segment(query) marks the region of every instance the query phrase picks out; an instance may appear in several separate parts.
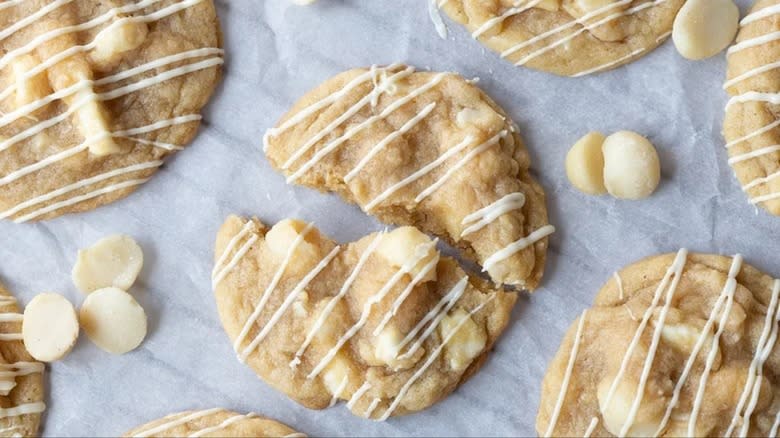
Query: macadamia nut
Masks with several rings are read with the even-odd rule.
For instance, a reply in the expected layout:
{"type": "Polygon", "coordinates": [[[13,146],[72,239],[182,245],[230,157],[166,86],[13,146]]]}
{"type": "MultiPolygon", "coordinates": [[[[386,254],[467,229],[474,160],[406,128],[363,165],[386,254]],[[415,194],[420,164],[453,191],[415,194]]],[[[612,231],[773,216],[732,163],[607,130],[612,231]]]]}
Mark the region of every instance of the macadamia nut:
{"type": "Polygon", "coordinates": [[[88,293],[107,287],[116,287],[127,291],[132,286],[143,266],[143,253],[140,247],[131,237],[123,235],[114,235],[102,239],[89,248],[78,252],[77,261],[72,271],[72,278],[76,287],[83,292],[88,293]]]}
{"type": "Polygon", "coordinates": [[[103,350],[115,354],[123,354],[136,348],[145,338],[147,330],[147,319],[144,310],[133,297],[124,291],[117,288],[110,287],[96,291],[89,295],[83,303],[79,313],[79,322],[90,340],[103,350]]]}
{"type": "Polygon", "coordinates": [[[73,305],[64,296],[53,293],[44,293],[36,296],[25,308],[22,326],[22,336],[26,349],[36,360],[47,362],[59,360],[69,353],[75,344],[79,331],[79,325],[73,305]]]}
{"type": "Polygon", "coordinates": [[[565,164],[567,176],[571,184],[579,190],[587,194],[596,195],[601,195],[607,192],[604,182],[603,174],[604,172],[604,159],[602,150],[602,146],[606,137],[602,134],[598,132],[591,132],[582,138],[574,144],[567,154],[565,164]]]}
{"type": "Polygon", "coordinates": [[[638,134],[628,131],[621,131],[607,137],[602,146],[604,158],[604,183],[608,192],[615,198],[636,200],[648,197],[654,192],[660,181],[660,163],[658,155],[652,144],[645,138],[638,134]]]}
{"type": "Polygon", "coordinates": [[[672,37],[677,50],[683,57],[693,60],[699,60],[711,57],[722,51],[733,41],[739,26],[739,10],[732,0],[688,0],[681,8],[674,22],[672,37]]]}

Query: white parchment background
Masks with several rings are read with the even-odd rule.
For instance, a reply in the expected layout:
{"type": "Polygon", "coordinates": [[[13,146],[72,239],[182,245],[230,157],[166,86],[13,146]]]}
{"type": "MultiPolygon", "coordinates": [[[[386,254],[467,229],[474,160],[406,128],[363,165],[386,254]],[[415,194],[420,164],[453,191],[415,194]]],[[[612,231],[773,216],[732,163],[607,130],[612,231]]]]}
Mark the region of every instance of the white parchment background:
{"type": "Polygon", "coordinates": [[[679,57],[670,41],[636,63],[605,74],[578,79],[565,79],[509,65],[471,39],[465,30],[450,22],[450,39],[440,40],[428,18],[425,0],[323,0],[311,7],[300,7],[282,0],[218,0],[227,53],[226,76],[205,114],[206,123],[193,145],[173,158],[153,180],[128,199],[92,212],[37,224],[0,223],[0,276],[24,303],[42,291],[57,291],[80,303],[82,297],[71,284],[70,272],[77,250],[112,232],[134,235],[145,249],[146,265],[133,292],[146,309],[150,322],[149,336],[138,350],[117,358],[99,350],[83,336],[74,352],[47,372],[48,409],[43,424],[44,435],[117,435],[139,424],[179,410],[220,406],[240,411],[253,411],[274,417],[312,435],[533,435],[541,378],[568,325],[615,270],[639,258],[685,246],[692,250],[727,254],[742,253],[750,264],[780,276],[780,220],[749,206],[727,165],[720,132],[725,96],[721,88],[725,70],[724,56],[695,64],[679,57]],[[286,185],[283,178],[273,171],[261,154],[261,135],[304,93],[335,73],[354,67],[396,61],[480,78],[479,84],[518,122],[534,159],[534,168],[547,192],[551,221],[559,228],[551,242],[544,285],[532,296],[523,295],[512,323],[482,371],[447,399],[422,413],[378,424],[352,416],[342,405],[319,413],[302,408],[265,384],[237,361],[219,322],[209,285],[215,231],[229,213],[256,215],[270,224],[288,216],[312,221],[333,237],[347,242],[383,226],[337,198],[286,185]],[[567,148],[585,132],[595,129],[610,132],[627,128],[647,135],[660,151],[664,177],[658,192],[648,200],[634,203],[581,195],[567,184],[562,165],[567,148]]]}

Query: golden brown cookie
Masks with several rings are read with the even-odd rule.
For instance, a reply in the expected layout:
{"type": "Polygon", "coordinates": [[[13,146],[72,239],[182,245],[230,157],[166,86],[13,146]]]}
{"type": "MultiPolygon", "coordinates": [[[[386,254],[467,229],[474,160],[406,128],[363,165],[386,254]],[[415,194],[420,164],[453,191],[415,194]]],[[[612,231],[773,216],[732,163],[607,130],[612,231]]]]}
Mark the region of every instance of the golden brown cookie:
{"type": "Polygon", "coordinates": [[[187,411],[173,414],[138,427],[126,433],[124,437],[270,437],[305,437],[306,435],[297,432],[285,425],[273,420],[251,413],[245,415],[218,408],[199,411],[187,411]]]}
{"type": "Polygon", "coordinates": [[[544,192],[529,172],[530,159],[514,123],[491,99],[471,82],[454,73],[415,72],[412,67],[393,65],[351,70],[332,78],[303,97],[264,137],[264,149],[272,165],[287,175],[287,181],[337,193],[383,221],[400,225],[412,225],[430,234],[436,235],[464,251],[465,255],[482,265],[494,281],[534,290],[542,277],[549,234],[555,230],[548,223],[544,192]]]}
{"type": "Polygon", "coordinates": [[[0,283],[0,436],[37,436],[42,413],[45,409],[43,380],[44,364],[35,361],[26,350],[22,341],[21,324],[23,318],[15,298],[0,283]]]}
{"type": "Polygon", "coordinates": [[[744,263],[741,256],[728,257],[690,253],[682,249],[676,254],[666,254],[645,259],[623,269],[601,289],[592,308],[586,311],[570,328],[544,379],[536,429],[541,436],[775,436],[780,424],[780,349],[777,344],[780,315],[780,280],[775,280],[744,263]]]}
{"type": "Polygon", "coordinates": [[[675,17],[685,0],[431,0],[434,4],[432,14],[436,17],[436,7],[441,8],[454,20],[466,26],[474,37],[512,63],[565,76],[580,76],[612,69],[642,57],[663,42],[670,35],[675,17]]]}
{"type": "Polygon", "coordinates": [[[448,395],[482,365],[490,349],[508,322],[517,294],[494,289],[481,279],[467,275],[454,260],[440,255],[435,242],[414,227],[402,227],[391,232],[375,233],[343,246],[320,234],[311,224],[286,219],[270,229],[256,219],[246,220],[231,215],[217,235],[213,282],[220,319],[239,357],[266,382],[308,408],[324,409],[344,400],[354,415],[380,420],[422,410],[448,395]]]}
{"type": "Polygon", "coordinates": [[[169,155],[183,148],[195,135],[201,119],[200,111],[207,102],[219,79],[222,54],[218,20],[212,0],[144,0],[129,3],[116,0],[27,0],[0,3],[0,182],[0,218],[9,218],[18,222],[46,219],[67,213],[86,211],[126,196],[151,177],[169,155]]]}
{"type": "Polygon", "coordinates": [[[751,204],[760,205],[774,215],[780,215],[780,116],[780,61],[780,0],[757,0],[750,14],[742,20],[736,43],[728,51],[728,78],[724,86],[731,97],[727,105],[723,131],[731,165],[751,204]]]}

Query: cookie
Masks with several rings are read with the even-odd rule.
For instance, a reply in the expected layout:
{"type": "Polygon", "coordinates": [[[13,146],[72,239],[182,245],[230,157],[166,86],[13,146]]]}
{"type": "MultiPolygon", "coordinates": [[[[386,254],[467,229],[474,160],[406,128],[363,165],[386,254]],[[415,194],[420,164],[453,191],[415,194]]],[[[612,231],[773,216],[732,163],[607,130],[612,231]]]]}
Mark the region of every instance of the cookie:
{"type": "Polygon", "coordinates": [[[298,433],[287,426],[276,421],[251,413],[245,415],[218,408],[199,411],[187,411],[173,414],[138,427],[126,433],[124,437],[266,437],[305,437],[306,435],[298,433]]]}
{"type": "Polygon", "coordinates": [[[26,350],[22,341],[21,325],[23,317],[15,298],[0,283],[0,436],[37,436],[41,417],[45,409],[43,380],[44,364],[35,361],[26,350]]]}
{"type": "Polygon", "coordinates": [[[777,106],[780,102],[780,7],[780,0],[759,0],[754,5],[750,13],[742,20],[736,42],[728,51],[728,77],[724,86],[730,96],[726,109],[723,132],[729,157],[728,161],[752,204],[761,206],[773,215],[780,215],[780,145],[780,111],[777,106]]]}
{"type": "Polygon", "coordinates": [[[385,222],[401,225],[411,225],[443,239],[483,266],[494,281],[534,290],[542,277],[548,237],[555,229],[548,223],[544,192],[529,172],[530,158],[514,123],[491,99],[471,82],[454,73],[417,72],[410,66],[392,65],[351,70],[334,77],[301,98],[281,121],[264,135],[264,149],[271,164],[287,176],[287,181],[338,194],[385,222]]]}
{"type": "Polygon", "coordinates": [[[434,18],[438,7],[455,21],[464,25],[475,38],[513,64],[566,76],[577,77],[609,70],[633,61],[647,54],[670,36],[675,17],[685,0],[431,0],[434,18]]]}
{"type": "Polygon", "coordinates": [[[509,320],[517,295],[493,288],[485,281],[465,273],[454,260],[440,255],[435,241],[413,227],[403,227],[390,232],[375,233],[351,243],[340,245],[318,232],[313,225],[287,219],[270,228],[255,219],[245,220],[231,215],[217,235],[213,284],[220,318],[240,360],[246,363],[266,382],[308,408],[325,409],[343,400],[354,415],[379,420],[422,410],[448,395],[482,365],[489,351],[509,320]]]}
{"type": "Polygon", "coordinates": [[[780,348],[776,348],[780,315],[780,280],[775,280],[744,263],[741,256],[729,257],[690,253],[682,249],[676,254],[655,256],[626,267],[605,285],[598,294],[592,308],[584,312],[568,331],[544,378],[536,430],[542,436],[775,436],[780,424],[780,348]]]}
{"type": "Polygon", "coordinates": [[[87,211],[125,197],[150,178],[163,164],[165,158],[183,148],[195,135],[201,119],[200,111],[207,102],[219,79],[223,61],[218,20],[212,0],[146,0],[130,3],[113,0],[31,0],[0,3],[0,171],[0,218],[21,222],[47,219],[68,213],[87,211]]]}

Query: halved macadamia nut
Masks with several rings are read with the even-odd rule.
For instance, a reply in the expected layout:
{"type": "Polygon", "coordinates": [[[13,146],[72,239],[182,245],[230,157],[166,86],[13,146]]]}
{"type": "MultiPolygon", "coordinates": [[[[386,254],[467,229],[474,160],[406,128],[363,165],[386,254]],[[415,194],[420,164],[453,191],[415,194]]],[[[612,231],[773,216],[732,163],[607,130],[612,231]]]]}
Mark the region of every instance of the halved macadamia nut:
{"type": "Polygon", "coordinates": [[[602,195],[608,192],[604,184],[604,158],[602,150],[602,146],[606,137],[602,134],[598,132],[591,132],[583,137],[574,144],[567,154],[565,164],[567,176],[571,184],[579,190],[587,194],[596,195],[602,195]]]}
{"type": "Polygon", "coordinates": [[[44,293],[36,296],[26,307],[24,311],[22,326],[22,336],[24,344],[29,353],[37,360],[47,362],[59,360],[69,353],[75,344],[79,331],[79,325],[73,305],[64,296],[53,293],[44,293]]]}
{"type": "Polygon", "coordinates": [[[660,162],[657,152],[652,144],[644,137],[636,133],[628,131],[620,131],[607,137],[602,146],[604,158],[604,183],[608,192],[615,198],[635,200],[648,197],[654,192],[660,181],[660,162]]]}
{"type": "Polygon", "coordinates": [[[739,27],[739,10],[732,0],[687,0],[678,13],[674,22],[672,36],[675,45],[678,51],[683,57],[693,60],[699,60],[711,57],[723,51],[734,39],[739,27]]]}
{"type": "Polygon", "coordinates": [[[90,248],[79,251],[77,261],[72,272],[72,278],[76,287],[83,292],[88,293],[107,287],[114,287],[127,290],[132,286],[143,266],[143,253],[140,247],[131,237],[123,235],[113,235],[100,240],[90,248]]]}
{"type": "Polygon", "coordinates": [[[147,318],[144,310],[133,297],[121,289],[111,287],[96,291],[87,296],[79,312],[79,321],[89,339],[102,349],[112,354],[124,354],[138,347],[145,337],[147,332],[147,318]]]}

